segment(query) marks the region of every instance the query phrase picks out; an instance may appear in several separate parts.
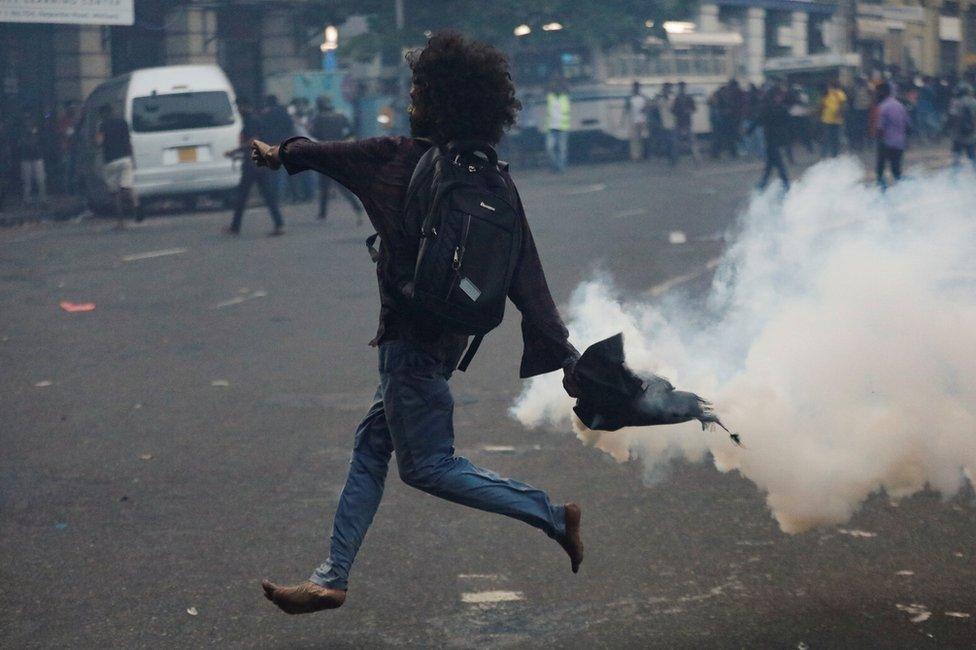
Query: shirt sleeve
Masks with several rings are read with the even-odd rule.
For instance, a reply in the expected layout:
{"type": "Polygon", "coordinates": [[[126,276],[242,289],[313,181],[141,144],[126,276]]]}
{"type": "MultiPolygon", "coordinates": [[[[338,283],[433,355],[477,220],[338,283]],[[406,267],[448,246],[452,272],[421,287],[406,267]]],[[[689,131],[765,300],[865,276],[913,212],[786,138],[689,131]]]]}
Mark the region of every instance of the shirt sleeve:
{"type": "Polygon", "coordinates": [[[578,359],[579,353],[568,339],[568,332],[559,314],[549,289],[530,227],[525,216],[521,201],[516,191],[517,207],[522,222],[523,234],[522,250],[515,270],[509,296],[522,315],[523,354],[520,367],[520,378],[526,378],[558,370],[578,359]]]}
{"type": "Polygon", "coordinates": [[[313,170],[329,176],[349,189],[358,196],[363,196],[371,185],[378,169],[393,157],[397,149],[396,138],[387,137],[375,138],[349,142],[345,141],[334,141],[316,142],[304,137],[295,137],[282,142],[279,149],[279,159],[289,174],[294,174],[308,170],[313,170]]]}

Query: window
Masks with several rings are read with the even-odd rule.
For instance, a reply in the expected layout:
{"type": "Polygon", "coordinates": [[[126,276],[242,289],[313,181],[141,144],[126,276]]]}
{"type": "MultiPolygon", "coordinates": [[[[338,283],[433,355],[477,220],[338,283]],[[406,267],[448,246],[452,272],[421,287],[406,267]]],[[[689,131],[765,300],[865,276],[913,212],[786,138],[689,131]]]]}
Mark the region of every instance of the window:
{"type": "Polygon", "coordinates": [[[153,132],[202,128],[231,125],[234,121],[234,113],[227,93],[222,91],[200,92],[157,95],[133,99],[132,116],[132,129],[136,132],[153,132]]]}

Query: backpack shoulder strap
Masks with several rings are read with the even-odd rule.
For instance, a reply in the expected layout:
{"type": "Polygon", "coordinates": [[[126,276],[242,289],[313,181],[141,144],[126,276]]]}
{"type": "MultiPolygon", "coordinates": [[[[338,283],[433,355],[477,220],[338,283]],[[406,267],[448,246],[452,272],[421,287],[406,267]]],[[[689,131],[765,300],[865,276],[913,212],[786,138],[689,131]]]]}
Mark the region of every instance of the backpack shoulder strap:
{"type": "MultiPolygon", "coordinates": [[[[414,197],[419,189],[420,184],[429,169],[433,169],[433,164],[440,152],[436,144],[431,143],[430,148],[423,154],[414,168],[411,178],[409,182],[404,202],[404,209],[405,211],[409,203],[414,197]]],[[[379,252],[375,245],[376,242],[379,237],[379,233],[375,233],[366,238],[366,244],[371,260],[375,263],[379,261],[379,252]]]]}

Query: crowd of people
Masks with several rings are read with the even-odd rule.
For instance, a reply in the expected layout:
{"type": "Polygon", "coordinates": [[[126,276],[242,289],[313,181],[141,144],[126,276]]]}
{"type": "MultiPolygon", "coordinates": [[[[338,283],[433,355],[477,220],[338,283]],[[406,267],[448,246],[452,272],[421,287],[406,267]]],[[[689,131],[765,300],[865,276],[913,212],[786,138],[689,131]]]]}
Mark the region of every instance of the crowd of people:
{"type": "Polygon", "coordinates": [[[30,112],[20,115],[0,114],[0,136],[10,145],[0,149],[0,210],[7,203],[11,195],[17,194],[24,204],[44,204],[51,193],[66,194],[75,191],[74,178],[73,141],[80,114],[80,108],[76,102],[66,102],[53,111],[34,113],[30,112]]]}
{"type": "MultiPolygon", "coordinates": [[[[702,111],[707,119],[707,148],[714,160],[752,156],[767,161],[759,186],[764,187],[774,172],[788,185],[788,164],[794,164],[798,149],[822,157],[835,157],[845,150],[860,152],[875,147],[879,182],[889,168],[894,179],[900,178],[902,154],[910,141],[937,143],[948,137],[956,165],[965,156],[976,165],[976,105],[972,78],[907,77],[895,74],[859,76],[844,88],[836,79],[815,88],[773,80],[761,85],[743,84],[733,78],[701,101],[691,94],[685,82],[666,83],[654,93],[645,93],[639,81],[634,81],[621,117],[628,139],[629,159],[636,161],[655,156],[665,158],[674,167],[684,155],[699,163],[702,157],[693,120],[702,111]]],[[[77,193],[75,151],[80,108],[76,102],[67,102],[54,111],[11,118],[0,114],[0,134],[13,145],[0,151],[0,208],[15,193],[24,205],[44,204],[52,193],[67,195],[77,193]]],[[[272,94],[257,108],[244,100],[245,130],[277,137],[305,136],[320,140],[346,139],[355,136],[350,120],[335,109],[325,96],[313,103],[300,97],[283,106],[272,94]]],[[[311,177],[275,175],[274,182],[244,177],[236,200],[239,205],[252,185],[257,183],[274,216],[281,201],[300,203],[318,199],[318,217],[325,220],[330,196],[337,193],[351,204],[362,223],[360,202],[324,177],[315,182],[311,177]]],[[[557,77],[550,84],[546,95],[542,142],[548,162],[555,171],[564,171],[569,161],[572,101],[568,84],[557,77]]],[[[122,161],[112,166],[113,176],[105,179],[111,188],[118,186],[119,211],[139,215],[137,198],[131,190],[131,171],[122,161]]],[[[113,155],[113,160],[131,160],[118,127],[99,146],[113,155]]],[[[239,229],[239,217],[229,230],[239,229]]]]}
{"type": "MultiPolygon", "coordinates": [[[[709,125],[711,156],[716,159],[753,155],[765,159],[766,165],[759,185],[764,188],[774,170],[786,186],[790,182],[786,163],[794,164],[797,147],[824,158],[838,156],[844,149],[859,152],[874,144],[876,151],[878,181],[883,183],[888,167],[896,181],[901,175],[901,158],[910,139],[935,143],[948,136],[955,164],[959,165],[964,154],[975,165],[974,151],[976,104],[971,81],[948,78],[905,79],[890,75],[858,76],[847,89],[834,79],[814,89],[772,80],[760,86],[751,83],[745,88],[734,78],[713,92],[705,103],[709,125]]],[[[630,160],[641,160],[654,155],[666,157],[673,166],[686,152],[697,162],[700,158],[691,118],[699,108],[682,80],[676,86],[667,82],[655,95],[647,96],[635,80],[622,112],[629,134],[630,160]]]]}

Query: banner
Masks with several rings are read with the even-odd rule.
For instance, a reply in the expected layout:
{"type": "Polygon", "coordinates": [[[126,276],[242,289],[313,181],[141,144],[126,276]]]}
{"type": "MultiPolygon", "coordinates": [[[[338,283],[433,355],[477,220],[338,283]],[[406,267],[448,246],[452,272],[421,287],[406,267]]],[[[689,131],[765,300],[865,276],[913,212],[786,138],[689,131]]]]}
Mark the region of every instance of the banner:
{"type": "Polygon", "coordinates": [[[134,21],[133,0],[0,0],[0,22],[81,24],[92,25],[132,25],[134,21]]]}

